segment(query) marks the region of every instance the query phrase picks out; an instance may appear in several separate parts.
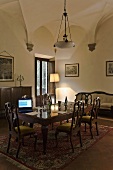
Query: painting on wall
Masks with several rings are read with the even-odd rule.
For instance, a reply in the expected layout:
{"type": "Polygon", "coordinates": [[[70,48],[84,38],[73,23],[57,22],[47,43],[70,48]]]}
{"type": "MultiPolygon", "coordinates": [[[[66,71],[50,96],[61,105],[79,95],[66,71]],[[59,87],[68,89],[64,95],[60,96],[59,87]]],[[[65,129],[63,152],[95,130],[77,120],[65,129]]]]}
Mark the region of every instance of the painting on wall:
{"type": "Polygon", "coordinates": [[[1,82],[6,81],[14,81],[14,57],[10,56],[6,56],[0,55],[0,81],[3,81],[1,82]]]}
{"type": "Polygon", "coordinates": [[[106,61],[106,76],[113,76],[113,61],[106,61]]]}
{"type": "Polygon", "coordinates": [[[76,64],[65,64],[65,77],[79,77],[79,63],[74,63],[76,64]]]}

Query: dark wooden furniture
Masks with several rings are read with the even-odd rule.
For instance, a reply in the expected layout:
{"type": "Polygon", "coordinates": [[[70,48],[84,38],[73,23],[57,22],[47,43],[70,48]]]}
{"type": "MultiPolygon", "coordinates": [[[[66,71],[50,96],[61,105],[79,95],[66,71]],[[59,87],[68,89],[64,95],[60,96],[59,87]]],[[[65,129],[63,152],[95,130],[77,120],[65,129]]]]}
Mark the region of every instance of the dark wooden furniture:
{"type": "Polygon", "coordinates": [[[28,115],[31,113],[24,114],[26,113],[22,114],[24,113],[18,113],[19,119],[24,120],[22,121],[28,122],[34,124],[34,123],[38,123],[42,125],[41,128],[43,139],[43,153],[46,154],[47,137],[48,135],[48,125],[49,125],[55,122],[58,122],[69,119],[72,117],[72,113],[66,113],[62,111],[62,113],[56,113],[50,114],[52,113],[46,112],[38,113],[38,117],[37,115],[28,115]]]}
{"type": "Polygon", "coordinates": [[[57,127],[55,132],[56,144],[56,148],[58,144],[58,139],[57,137],[60,132],[62,133],[66,133],[68,137],[69,136],[70,137],[70,141],[72,150],[73,153],[74,151],[74,149],[72,141],[72,136],[73,132],[79,136],[80,142],[80,146],[82,147],[81,131],[81,124],[82,116],[84,112],[84,103],[82,102],[76,102],[75,104],[74,102],[73,111],[72,118],[69,120],[72,122],[63,123],[58,126],[57,127]],[[76,120],[75,122],[75,118],[76,116],[76,120]]]}
{"type": "Polygon", "coordinates": [[[81,123],[84,123],[85,125],[85,132],[86,130],[86,125],[88,124],[90,128],[91,139],[92,137],[93,139],[92,127],[93,129],[93,124],[97,125],[96,126],[96,131],[98,136],[99,135],[98,128],[98,121],[97,117],[98,119],[98,114],[100,106],[100,100],[101,99],[97,98],[93,100],[93,104],[92,105],[88,105],[85,115],[82,117],[81,123]]]}
{"type": "Polygon", "coordinates": [[[100,103],[99,116],[112,117],[113,119],[113,93],[109,93],[102,91],[94,91],[92,92],[80,92],[75,95],[76,96],[76,100],[84,100],[86,104],[88,103],[92,103],[95,98],[99,97],[100,99],[100,103]]]}
{"type": "MultiPolygon", "coordinates": [[[[49,112],[45,112],[39,113],[33,112],[32,111],[33,115],[30,115],[30,113],[18,113],[19,119],[24,120],[22,121],[28,122],[34,124],[34,123],[38,123],[42,125],[41,127],[43,140],[43,153],[46,154],[47,137],[48,135],[48,126],[54,123],[55,122],[62,122],[63,120],[67,120],[71,118],[72,118],[72,114],[73,114],[72,112],[68,113],[70,112],[66,113],[65,111],[60,111],[57,113],[52,113],[52,114],[49,112]],[[33,114],[36,113],[35,115],[33,114]]],[[[86,106],[84,109],[84,113],[86,108],[86,106]]]]}
{"type": "Polygon", "coordinates": [[[30,86],[23,86],[19,87],[0,87],[0,117],[4,117],[5,115],[5,111],[4,109],[5,103],[10,102],[12,104],[17,105],[17,103],[18,99],[22,97],[24,95],[29,95],[27,96],[32,97],[32,87],[30,86]]]}
{"type": "Polygon", "coordinates": [[[18,156],[22,142],[24,145],[24,137],[29,136],[30,138],[31,134],[35,139],[34,144],[34,150],[36,150],[37,136],[37,135],[36,131],[32,128],[28,126],[21,125],[20,126],[17,112],[17,108],[15,107],[7,107],[5,108],[6,118],[8,122],[9,132],[9,136],[7,149],[7,153],[9,153],[10,145],[12,137],[16,140],[18,146],[16,154],[16,158],[18,158],[18,156]]]}

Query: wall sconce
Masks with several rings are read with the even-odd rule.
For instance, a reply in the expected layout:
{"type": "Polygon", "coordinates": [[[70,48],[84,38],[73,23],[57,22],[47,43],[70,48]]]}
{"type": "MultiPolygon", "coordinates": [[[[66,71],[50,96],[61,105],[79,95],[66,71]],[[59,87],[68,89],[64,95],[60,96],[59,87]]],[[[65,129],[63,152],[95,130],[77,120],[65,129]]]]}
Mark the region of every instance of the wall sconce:
{"type": "Polygon", "coordinates": [[[34,45],[30,43],[26,43],[27,49],[30,53],[33,49],[33,47],[34,45]]]}
{"type": "Polygon", "coordinates": [[[89,50],[90,52],[91,50],[91,52],[95,50],[96,44],[97,43],[91,43],[93,44],[88,44],[89,50]]]}
{"type": "Polygon", "coordinates": [[[51,112],[54,113],[58,112],[58,105],[54,104],[52,104],[51,107],[51,112]]]}

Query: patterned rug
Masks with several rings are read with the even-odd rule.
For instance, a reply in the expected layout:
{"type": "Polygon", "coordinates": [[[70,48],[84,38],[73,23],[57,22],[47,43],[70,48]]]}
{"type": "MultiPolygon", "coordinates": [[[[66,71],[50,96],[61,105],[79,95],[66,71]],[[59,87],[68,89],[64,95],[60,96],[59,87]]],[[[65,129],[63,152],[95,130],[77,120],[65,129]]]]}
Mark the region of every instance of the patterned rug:
{"type": "Polygon", "coordinates": [[[71,144],[70,146],[70,141],[67,141],[67,137],[66,135],[62,133],[59,135],[58,142],[58,146],[56,149],[55,144],[54,128],[53,130],[51,130],[51,126],[48,135],[47,151],[47,155],[43,155],[42,150],[43,146],[42,145],[42,138],[40,128],[36,126],[35,125],[36,130],[37,128],[38,134],[37,151],[34,151],[33,145],[34,139],[29,137],[25,139],[25,146],[21,146],[20,153],[19,152],[19,157],[17,160],[15,157],[17,149],[17,144],[15,140],[12,140],[9,154],[6,153],[7,144],[8,140],[8,136],[0,136],[0,155],[4,156],[5,158],[6,159],[18,167],[23,170],[30,170],[28,169],[37,170],[57,170],[62,169],[67,165],[73,161],[74,159],[96,143],[97,142],[109,132],[113,129],[113,128],[106,126],[99,125],[99,136],[96,136],[95,126],[93,129],[93,133],[94,137],[92,140],[90,134],[89,129],[88,127],[86,132],[84,132],[84,128],[82,126],[82,137],[83,147],[80,147],[79,141],[79,137],[75,134],[73,132],[73,139],[72,137],[74,148],[74,153],[72,153],[71,144]]]}

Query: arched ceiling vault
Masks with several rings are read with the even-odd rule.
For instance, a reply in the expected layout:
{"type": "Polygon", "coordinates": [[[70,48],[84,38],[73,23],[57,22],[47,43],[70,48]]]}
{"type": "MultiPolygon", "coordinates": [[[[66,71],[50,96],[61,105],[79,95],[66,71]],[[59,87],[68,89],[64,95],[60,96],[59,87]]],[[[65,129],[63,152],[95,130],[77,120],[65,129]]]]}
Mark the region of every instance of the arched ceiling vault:
{"type": "MultiPolygon", "coordinates": [[[[12,25],[12,31],[13,29],[13,22],[18,21],[19,24],[24,28],[26,36],[27,41],[32,42],[32,39],[36,30],[42,26],[46,27],[51,33],[53,37],[53,41],[56,40],[59,28],[59,26],[64,9],[64,0],[12,0],[0,0],[0,18],[7,21],[7,17],[9,19],[8,24],[10,24],[10,28],[12,25]],[[5,14],[7,15],[3,15],[3,13],[5,14]]],[[[113,0],[87,0],[80,2],[80,0],[67,0],[67,4],[66,7],[68,15],[70,26],[76,26],[83,29],[89,37],[88,42],[96,41],[95,40],[95,35],[102,24],[104,22],[113,16],[113,0]]]]}

